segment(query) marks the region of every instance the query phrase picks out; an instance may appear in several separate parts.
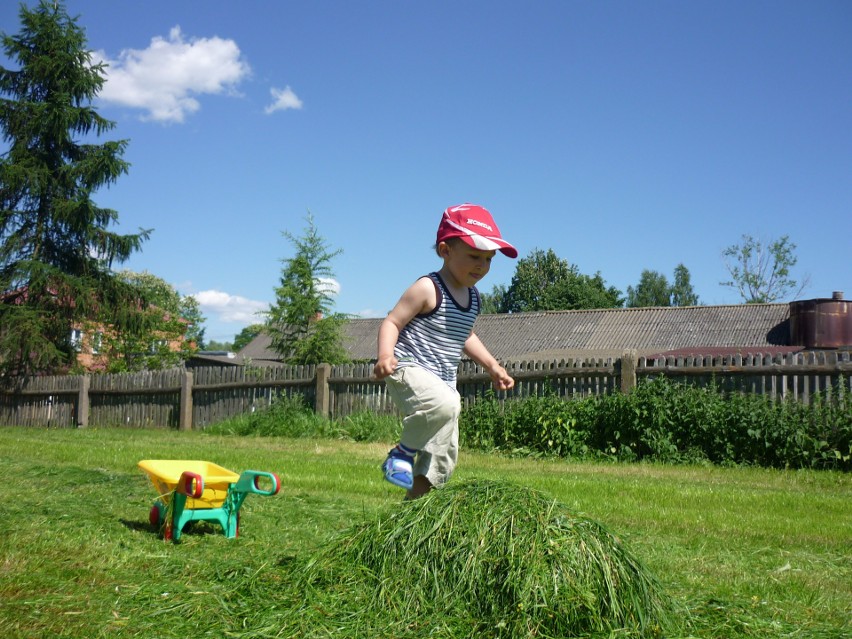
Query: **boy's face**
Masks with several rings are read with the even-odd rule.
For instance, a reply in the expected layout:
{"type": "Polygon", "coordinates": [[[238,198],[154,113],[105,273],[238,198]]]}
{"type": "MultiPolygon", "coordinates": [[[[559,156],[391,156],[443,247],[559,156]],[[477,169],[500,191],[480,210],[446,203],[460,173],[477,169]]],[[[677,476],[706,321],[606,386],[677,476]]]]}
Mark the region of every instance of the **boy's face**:
{"type": "Polygon", "coordinates": [[[439,246],[439,254],[444,260],[444,267],[453,277],[460,286],[469,287],[475,286],[490,270],[491,262],[497,251],[488,251],[476,249],[457,239],[446,242],[442,242],[439,246]]]}

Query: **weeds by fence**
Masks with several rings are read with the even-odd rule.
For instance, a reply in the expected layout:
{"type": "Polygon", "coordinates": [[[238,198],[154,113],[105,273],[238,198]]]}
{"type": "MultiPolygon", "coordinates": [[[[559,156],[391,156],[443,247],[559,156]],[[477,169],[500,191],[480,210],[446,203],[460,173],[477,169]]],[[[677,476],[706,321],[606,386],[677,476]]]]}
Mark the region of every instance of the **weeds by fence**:
{"type": "MultiPolygon", "coordinates": [[[[63,427],[116,427],[204,428],[226,418],[267,407],[277,395],[302,395],[322,416],[340,418],[363,411],[389,415],[395,411],[382,383],[372,378],[372,363],[341,365],[201,368],[193,371],[182,369],[111,375],[40,377],[19,380],[13,387],[0,389],[0,425],[63,427]]],[[[565,398],[609,395],[619,390],[628,392],[638,383],[662,376],[676,381],[688,379],[700,386],[714,384],[725,390],[760,394],[776,399],[793,398],[805,404],[841,385],[852,392],[852,354],[848,350],[774,355],[701,356],[651,359],[639,358],[629,351],[619,358],[595,358],[514,362],[507,366],[517,385],[510,393],[499,393],[499,399],[553,394],[565,398]]],[[[460,366],[458,388],[465,408],[473,407],[490,387],[490,379],[484,371],[469,361],[460,366]]]]}
{"type": "Polygon", "coordinates": [[[759,394],[724,392],[715,382],[705,387],[674,381],[660,376],[642,382],[633,392],[593,396],[567,401],[553,394],[530,397],[502,404],[491,393],[462,414],[460,433],[462,447],[521,455],[682,463],[710,463],[724,465],[753,465],[782,468],[852,469],[852,395],[846,385],[835,385],[830,398],[827,393],[812,396],[812,402],[806,404],[790,396],[782,400],[759,394]]]}

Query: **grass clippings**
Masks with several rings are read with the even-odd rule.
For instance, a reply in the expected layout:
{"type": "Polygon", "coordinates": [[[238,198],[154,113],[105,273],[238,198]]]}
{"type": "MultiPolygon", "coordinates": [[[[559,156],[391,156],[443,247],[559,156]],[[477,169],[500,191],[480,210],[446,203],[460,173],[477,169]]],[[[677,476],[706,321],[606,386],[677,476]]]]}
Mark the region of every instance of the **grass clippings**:
{"type": "Polygon", "coordinates": [[[617,536],[597,522],[576,513],[538,491],[501,481],[467,480],[433,491],[422,499],[406,503],[346,531],[308,562],[299,589],[306,602],[295,614],[306,633],[322,634],[319,627],[335,628],[372,619],[395,620],[395,636],[510,637],[628,636],[659,637],[668,623],[671,604],[654,576],[642,565],[617,536]]]}

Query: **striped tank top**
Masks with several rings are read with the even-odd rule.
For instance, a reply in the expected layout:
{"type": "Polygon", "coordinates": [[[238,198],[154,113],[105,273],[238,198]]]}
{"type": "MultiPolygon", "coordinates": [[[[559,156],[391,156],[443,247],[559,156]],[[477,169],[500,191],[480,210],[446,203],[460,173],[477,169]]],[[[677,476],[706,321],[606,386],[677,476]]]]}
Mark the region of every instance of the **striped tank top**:
{"type": "Polygon", "coordinates": [[[438,273],[434,272],[428,275],[435,285],[437,300],[436,306],[431,312],[416,315],[400,332],[395,351],[399,367],[418,365],[436,374],[453,388],[456,387],[457,371],[464,345],[471,333],[475,321],[480,309],[479,293],[475,287],[469,288],[469,303],[467,308],[461,307],[452,296],[438,273]]]}

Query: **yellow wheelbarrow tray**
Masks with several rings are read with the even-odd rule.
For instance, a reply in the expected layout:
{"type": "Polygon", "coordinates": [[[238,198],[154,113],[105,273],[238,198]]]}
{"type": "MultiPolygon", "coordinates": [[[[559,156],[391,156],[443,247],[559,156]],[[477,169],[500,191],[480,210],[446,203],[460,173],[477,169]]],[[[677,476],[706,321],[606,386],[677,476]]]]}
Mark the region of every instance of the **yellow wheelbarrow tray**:
{"type": "Polygon", "coordinates": [[[239,511],[247,495],[252,493],[267,496],[276,495],[280,489],[280,480],[276,474],[267,472],[250,470],[238,474],[212,462],[197,460],[164,460],[148,459],[138,462],[139,468],[145,472],[157,491],[158,496],[149,514],[149,522],[158,529],[166,540],[178,541],[186,524],[192,521],[209,521],[220,524],[226,538],[235,538],[239,533],[239,511]]]}

